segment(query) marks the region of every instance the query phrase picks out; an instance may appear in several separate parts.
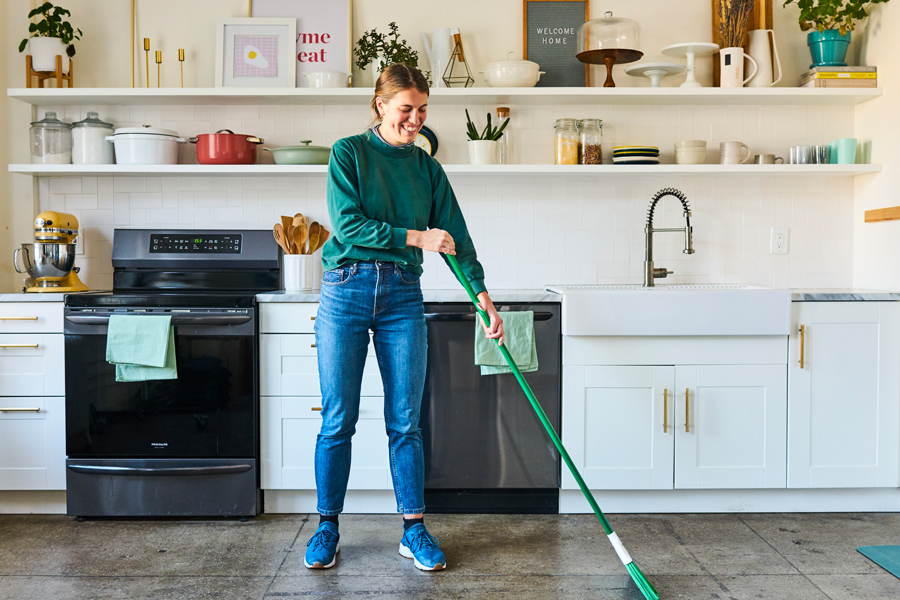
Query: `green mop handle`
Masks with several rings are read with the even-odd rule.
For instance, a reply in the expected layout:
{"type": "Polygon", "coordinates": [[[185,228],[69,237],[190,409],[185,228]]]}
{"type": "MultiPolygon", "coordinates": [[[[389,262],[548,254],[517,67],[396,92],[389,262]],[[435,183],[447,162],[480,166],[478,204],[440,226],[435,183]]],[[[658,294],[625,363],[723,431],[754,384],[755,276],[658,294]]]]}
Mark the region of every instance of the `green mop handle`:
{"type": "MultiPolygon", "coordinates": [[[[600,522],[608,535],[612,534],[613,530],[565,449],[559,437],[533,393],[514,360],[509,353],[505,345],[500,345],[499,340],[495,339],[494,341],[510,367],[555,446],[571,472],[600,522]]],[[[444,254],[445,257],[476,308],[485,325],[490,327],[490,320],[485,311],[478,307],[478,300],[468,280],[463,273],[457,260],[454,255],[444,254]]]]}

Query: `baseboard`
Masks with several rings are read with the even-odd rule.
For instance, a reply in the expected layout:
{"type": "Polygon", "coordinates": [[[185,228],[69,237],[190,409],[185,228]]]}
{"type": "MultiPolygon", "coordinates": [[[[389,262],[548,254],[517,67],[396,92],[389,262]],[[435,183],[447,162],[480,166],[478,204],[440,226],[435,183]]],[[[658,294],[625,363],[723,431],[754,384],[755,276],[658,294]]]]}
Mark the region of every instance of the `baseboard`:
{"type": "MultiPolygon", "coordinates": [[[[794,512],[900,512],[900,488],[867,488],[863,489],[795,489],[765,490],[713,490],[591,491],[604,513],[771,513],[794,512]]],[[[593,511],[580,490],[560,490],[560,513],[589,513],[593,511]]]]}
{"type": "Polygon", "coordinates": [[[43,490],[39,491],[0,491],[0,514],[66,514],[66,492],[62,490],[43,490]]]}
{"type": "MultiPolygon", "coordinates": [[[[393,490],[348,490],[345,498],[344,513],[353,514],[397,514],[395,496],[393,490]]],[[[316,490],[264,490],[264,513],[316,513],[316,490]]]]}

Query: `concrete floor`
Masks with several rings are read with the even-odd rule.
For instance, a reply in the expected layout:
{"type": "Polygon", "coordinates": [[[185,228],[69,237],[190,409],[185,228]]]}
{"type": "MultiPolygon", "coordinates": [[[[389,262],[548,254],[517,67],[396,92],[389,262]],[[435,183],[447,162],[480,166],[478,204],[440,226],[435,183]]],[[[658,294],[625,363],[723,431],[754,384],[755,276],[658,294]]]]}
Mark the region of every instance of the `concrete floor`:
{"type": "MultiPolygon", "coordinates": [[[[0,516],[0,599],[149,599],[376,598],[387,600],[406,598],[549,599],[642,599],[592,515],[430,515],[425,521],[448,555],[449,569],[434,573],[420,572],[397,552],[401,531],[399,516],[342,515],[342,548],[336,568],[313,572],[303,567],[305,544],[317,525],[316,515],[264,515],[251,522],[217,521],[74,521],[66,517],[5,515],[0,516]]],[[[772,600],[900,599],[900,581],[855,551],[858,545],[900,544],[900,514],[781,514],[773,515],[611,515],[610,520],[637,563],[665,599],[772,600]]]]}

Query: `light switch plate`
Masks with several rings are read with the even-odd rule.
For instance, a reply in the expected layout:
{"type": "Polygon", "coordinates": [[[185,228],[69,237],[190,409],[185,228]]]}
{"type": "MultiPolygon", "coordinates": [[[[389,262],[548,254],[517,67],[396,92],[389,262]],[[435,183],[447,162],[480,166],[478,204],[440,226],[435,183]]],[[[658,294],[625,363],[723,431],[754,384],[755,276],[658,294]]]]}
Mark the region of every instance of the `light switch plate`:
{"type": "Polygon", "coordinates": [[[789,228],[783,228],[773,227],[771,230],[770,254],[788,254],[789,228]]]}

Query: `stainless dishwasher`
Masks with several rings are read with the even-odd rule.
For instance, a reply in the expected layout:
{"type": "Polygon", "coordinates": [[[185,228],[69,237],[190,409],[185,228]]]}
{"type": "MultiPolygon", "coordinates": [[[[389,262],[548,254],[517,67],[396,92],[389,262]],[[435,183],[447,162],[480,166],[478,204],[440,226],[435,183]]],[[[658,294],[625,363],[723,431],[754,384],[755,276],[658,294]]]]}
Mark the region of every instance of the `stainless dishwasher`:
{"type": "MultiPolygon", "coordinates": [[[[560,464],[559,455],[513,374],[482,376],[474,361],[475,309],[471,303],[425,303],[428,336],[427,373],[420,424],[424,441],[426,506],[429,512],[486,513],[557,513],[560,464]]],[[[560,376],[561,352],[560,305],[555,303],[497,303],[498,312],[533,310],[539,370],[524,375],[553,426],[560,432],[560,376]]]]}

